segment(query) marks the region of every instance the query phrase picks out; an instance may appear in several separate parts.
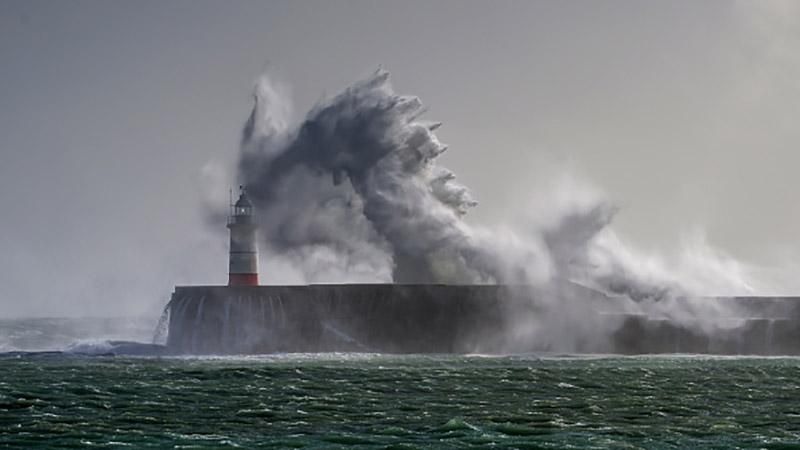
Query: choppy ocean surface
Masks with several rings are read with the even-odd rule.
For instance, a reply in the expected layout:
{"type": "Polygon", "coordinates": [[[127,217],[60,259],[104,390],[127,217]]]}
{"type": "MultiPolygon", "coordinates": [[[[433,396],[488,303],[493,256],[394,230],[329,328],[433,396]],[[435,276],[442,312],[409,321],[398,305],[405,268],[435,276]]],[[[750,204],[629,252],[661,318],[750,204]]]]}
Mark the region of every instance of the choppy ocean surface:
{"type": "MultiPolygon", "coordinates": [[[[642,357],[539,355],[494,356],[338,354],[302,354],[226,357],[180,357],[87,355],[80,352],[18,351],[31,349],[15,348],[0,354],[0,447],[35,448],[55,447],[206,448],[238,447],[249,448],[691,448],[800,448],[800,359],[681,356],[642,357]]],[[[0,332],[10,333],[7,321],[0,323],[0,332]]],[[[114,338],[130,339],[136,337],[119,332],[114,338]]],[[[29,342],[48,341],[41,335],[29,342]]]]}

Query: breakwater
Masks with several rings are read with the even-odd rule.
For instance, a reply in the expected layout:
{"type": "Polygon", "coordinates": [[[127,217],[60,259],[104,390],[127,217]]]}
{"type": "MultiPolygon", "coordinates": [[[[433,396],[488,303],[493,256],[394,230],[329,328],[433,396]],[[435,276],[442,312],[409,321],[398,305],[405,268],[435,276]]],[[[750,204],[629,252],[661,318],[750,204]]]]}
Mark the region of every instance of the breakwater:
{"type": "Polygon", "coordinates": [[[633,354],[652,353],[684,353],[794,355],[800,354],[800,299],[788,297],[772,298],[743,297],[703,299],[724,306],[720,311],[729,311],[727,316],[714,318],[714,327],[628,312],[618,306],[613,299],[579,286],[565,287],[571,296],[584,298],[586,322],[606,324],[605,332],[573,341],[568,348],[551,339],[544,340],[519,331],[542,316],[547,307],[533,290],[515,286],[471,285],[339,284],[333,285],[233,287],[223,286],[177,287],[167,308],[169,313],[167,345],[171,352],[197,354],[251,354],[285,352],[324,352],[343,351],[398,353],[499,353],[550,351],[633,354]]]}

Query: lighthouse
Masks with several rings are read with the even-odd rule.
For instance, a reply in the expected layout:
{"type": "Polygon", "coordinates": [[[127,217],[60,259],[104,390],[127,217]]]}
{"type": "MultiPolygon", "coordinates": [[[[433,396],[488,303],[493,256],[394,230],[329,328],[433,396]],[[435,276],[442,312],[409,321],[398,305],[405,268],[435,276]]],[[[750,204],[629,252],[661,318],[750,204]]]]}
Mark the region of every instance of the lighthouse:
{"type": "Polygon", "coordinates": [[[253,214],[253,206],[247,195],[245,188],[240,185],[240,195],[235,204],[231,205],[231,209],[227,227],[230,231],[229,286],[258,286],[257,252],[256,229],[253,214]]]}

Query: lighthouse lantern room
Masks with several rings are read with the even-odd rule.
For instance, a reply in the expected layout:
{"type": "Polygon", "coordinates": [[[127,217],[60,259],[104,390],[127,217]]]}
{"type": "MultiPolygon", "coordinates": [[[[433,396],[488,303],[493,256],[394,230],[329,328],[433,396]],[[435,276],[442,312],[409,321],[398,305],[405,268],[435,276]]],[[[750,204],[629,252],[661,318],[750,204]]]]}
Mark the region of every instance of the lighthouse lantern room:
{"type": "Polygon", "coordinates": [[[236,203],[232,204],[227,227],[230,231],[229,286],[258,286],[258,281],[256,227],[253,215],[253,207],[244,187],[240,185],[240,195],[236,203]]]}

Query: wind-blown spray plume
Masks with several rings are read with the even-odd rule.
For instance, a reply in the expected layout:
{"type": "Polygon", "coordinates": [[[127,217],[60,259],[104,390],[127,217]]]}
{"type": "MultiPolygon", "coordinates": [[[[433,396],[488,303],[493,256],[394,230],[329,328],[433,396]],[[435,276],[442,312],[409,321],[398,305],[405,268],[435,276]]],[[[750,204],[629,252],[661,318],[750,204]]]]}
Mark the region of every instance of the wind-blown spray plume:
{"type": "Polygon", "coordinates": [[[434,133],[440,124],[419,119],[425,110],[419,98],[394,94],[387,71],[380,70],[334,97],[315,106],[297,128],[288,127],[288,100],[281,95],[281,87],[262,77],[256,90],[254,107],[243,132],[239,176],[257,207],[261,234],[271,256],[285,258],[302,271],[304,282],[499,283],[532,286],[549,298],[561,318],[583,319],[579,306],[557,285],[576,282],[641,305],[686,295],[689,291],[662,270],[642,271],[640,263],[623,247],[608,228],[617,208],[598,196],[583,202],[566,202],[550,213],[548,221],[518,232],[474,227],[463,221],[463,217],[476,203],[467,188],[455,181],[454,174],[435,162],[446,149],[434,133]]]}
{"type": "MultiPolygon", "coordinates": [[[[316,260],[306,275],[313,279],[315,274],[331,272],[319,266],[319,255],[330,255],[321,261],[343,261],[345,278],[372,276],[378,281],[471,283],[502,281],[501,273],[489,254],[476,244],[476,238],[460,217],[476,204],[465,187],[455,182],[451,172],[436,165],[435,158],[447,149],[432,132],[439,124],[418,121],[424,107],[418,98],[395,95],[391,89],[388,71],[378,71],[373,76],[355,84],[329,102],[315,107],[297,130],[279,130],[272,126],[269,99],[257,94],[256,105],[244,131],[240,173],[261,213],[264,235],[270,247],[279,252],[292,253],[306,260],[316,260]]],[[[271,92],[275,90],[260,88],[258,92],[271,92]]]]}

